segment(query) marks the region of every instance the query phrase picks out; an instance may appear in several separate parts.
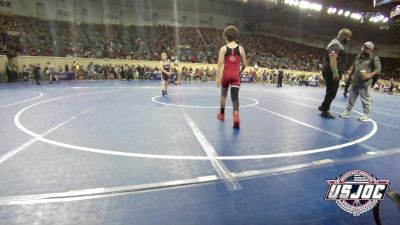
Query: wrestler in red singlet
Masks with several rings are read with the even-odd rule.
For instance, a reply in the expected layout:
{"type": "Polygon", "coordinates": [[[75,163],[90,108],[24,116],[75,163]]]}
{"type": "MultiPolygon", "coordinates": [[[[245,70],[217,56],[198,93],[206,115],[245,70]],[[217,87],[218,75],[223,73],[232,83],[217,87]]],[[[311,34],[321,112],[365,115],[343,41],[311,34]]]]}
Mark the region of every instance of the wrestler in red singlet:
{"type": "Polygon", "coordinates": [[[233,108],[233,128],[240,128],[239,109],[239,99],[238,99],[240,83],[240,74],[243,73],[247,63],[244,48],[237,43],[239,31],[236,27],[232,26],[228,26],[223,32],[223,36],[227,44],[220,49],[218,61],[217,76],[217,86],[221,86],[220,109],[220,113],[218,113],[217,117],[220,121],[224,121],[225,115],[225,111],[226,99],[229,87],[231,91],[231,96],[233,108]],[[242,67],[240,68],[241,63],[242,67]]]}

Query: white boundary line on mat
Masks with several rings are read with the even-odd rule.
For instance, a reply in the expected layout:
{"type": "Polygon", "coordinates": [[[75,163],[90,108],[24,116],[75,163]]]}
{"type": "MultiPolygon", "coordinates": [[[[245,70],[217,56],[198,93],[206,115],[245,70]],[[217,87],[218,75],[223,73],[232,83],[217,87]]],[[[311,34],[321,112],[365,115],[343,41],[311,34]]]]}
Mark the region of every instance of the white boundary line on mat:
{"type": "MultiPolygon", "coordinates": [[[[4,163],[6,161],[11,158],[15,155],[24,150],[31,145],[35,143],[40,139],[38,138],[33,138],[31,139],[18,147],[18,148],[11,150],[5,154],[0,156],[0,164],[4,163]]],[[[61,127],[75,119],[79,116],[84,114],[88,112],[94,106],[92,106],[88,108],[75,115],[64,121],[60,123],[54,127],[50,129],[49,129],[41,134],[40,133],[40,137],[43,137],[47,135],[61,127]]]]}
{"type": "MultiPolygon", "coordinates": [[[[100,91],[98,92],[92,92],[73,95],[62,96],[33,104],[24,108],[17,113],[14,118],[14,122],[17,127],[23,132],[38,139],[40,141],[50,144],[65,148],[71,150],[76,150],[95,153],[111,155],[131,157],[144,158],[160,159],[177,160],[208,160],[212,159],[208,156],[177,155],[167,155],[151,154],[128,152],[115,151],[107,149],[103,149],[87,147],[69,144],[48,139],[43,137],[39,134],[32,131],[23,126],[20,121],[20,117],[22,113],[33,107],[49,102],[70,97],[73,97],[81,95],[111,92],[113,91],[100,91]]],[[[330,151],[339,149],[360,143],[368,139],[374,135],[377,131],[377,124],[371,118],[368,122],[372,122],[373,128],[370,133],[356,140],[341,144],[322,148],[301,151],[295,152],[281,153],[257,155],[229,156],[217,156],[213,158],[220,160],[243,160],[260,159],[277,158],[293,156],[305,155],[317,153],[330,151]]]]}
{"type": "MultiPolygon", "coordinates": [[[[168,181],[153,183],[114,187],[101,187],[86,189],[80,189],[63,192],[58,192],[39,194],[26,195],[4,196],[0,197],[0,206],[19,205],[27,205],[53,203],[78,201],[112,197],[152,191],[159,191],[167,189],[189,187],[187,186],[205,184],[213,182],[224,181],[213,174],[206,176],[177,180],[168,181]]],[[[385,156],[388,156],[400,153],[399,147],[385,152],[371,155],[366,153],[362,155],[347,159],[337,160],[330,160],[329,163],[321,164],[316,164],[313,162],[308,162],[280,167],[257,170],[249,170],[232,173],[233,180],[246,179],[261,176],[268,176],[275,175],[278,173],[288,173],[297,172],[308,168],[312,168],[324,166],[329,166],[335,164],[349,163],[372,159],[385,156]]]]}
{"type": "MultiPolygon", "coordinates": [[[[219,106],[203,106],[187,105],[177,104],[161,102],[155,99],[162,98],[162,96],[155,96],[151,98],[151,101],[156,103],[159,104],[176,107],[189,108],[208,109],[218,109],[221,107],[219,106]]],[[[240,108],[245,108],[255,106],[259,104],[259,102],[255,99],[247,97],[240,97],[240,99],[247,99],[253,101],[253,103],[246,105],[240,106],[240,108]]],[[[233,107],[229,106],[225,108],[231,108],[233,107]]],[[[215,96],[220,96],[216,94],[215,96]]],[[[198,95],[202,95],[204,94],[200,94],[198,95]]]]}
{"type": "Polygon", "coordinates": [[[34,91],[25,91],[23,92],[34,93],[39,93],[39,95],[33,98],[25,100],[18,102],[8,104],[4,105],[0,105],[0,108],[12,106],[20,104],[27,102],[32,101],[36,99],[41,98],[44,94],[42,92],[34,91]]]}

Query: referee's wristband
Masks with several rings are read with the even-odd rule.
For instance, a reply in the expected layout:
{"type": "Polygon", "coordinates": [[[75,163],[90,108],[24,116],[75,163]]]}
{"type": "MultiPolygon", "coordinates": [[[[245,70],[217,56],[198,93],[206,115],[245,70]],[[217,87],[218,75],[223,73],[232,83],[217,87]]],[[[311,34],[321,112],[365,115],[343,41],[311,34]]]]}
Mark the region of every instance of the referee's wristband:
{"type": "Polygon", "coordinates": [[[339,77],[339,73],[337,69],[332,69],[333,77],[339,77]]]}

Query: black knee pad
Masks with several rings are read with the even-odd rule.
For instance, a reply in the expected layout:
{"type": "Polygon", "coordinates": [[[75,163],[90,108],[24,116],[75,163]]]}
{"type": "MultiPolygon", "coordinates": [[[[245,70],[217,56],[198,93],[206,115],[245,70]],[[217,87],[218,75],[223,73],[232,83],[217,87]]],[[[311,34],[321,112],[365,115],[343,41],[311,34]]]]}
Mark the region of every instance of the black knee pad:
{"type": "Polygon", "coordinates": [[[239,87],[231,87],[231,97],[233,108],[234,111],[238,111],[239,107],[239,102],[238,98],[239,92],[239,87]]]}

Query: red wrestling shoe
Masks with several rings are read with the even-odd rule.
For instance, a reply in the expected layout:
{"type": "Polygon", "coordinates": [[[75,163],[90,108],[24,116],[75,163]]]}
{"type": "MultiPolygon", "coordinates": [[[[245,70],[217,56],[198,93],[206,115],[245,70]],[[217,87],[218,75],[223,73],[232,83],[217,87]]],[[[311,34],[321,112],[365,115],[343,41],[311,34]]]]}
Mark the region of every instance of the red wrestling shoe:
{"type": "Polygon", "coordinates": [[[223,121],[224,121],[224,114],[222,113],[218,113],[217,118],[218,120],[223,121]]]}
{"type": "Polygon", "coordinates": [[[240,127],[240,120],[238,111],[234,111],[233,114],[233,128],[239,129],[240,127]]]}

